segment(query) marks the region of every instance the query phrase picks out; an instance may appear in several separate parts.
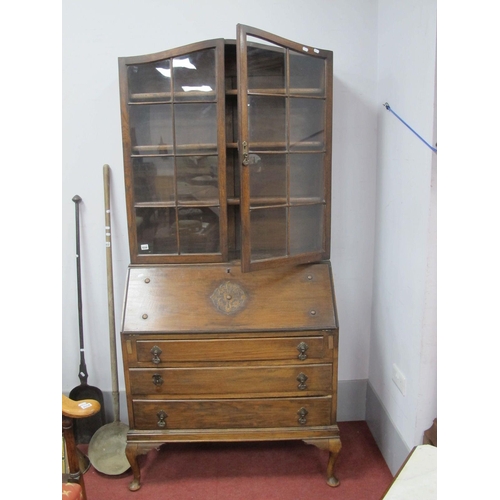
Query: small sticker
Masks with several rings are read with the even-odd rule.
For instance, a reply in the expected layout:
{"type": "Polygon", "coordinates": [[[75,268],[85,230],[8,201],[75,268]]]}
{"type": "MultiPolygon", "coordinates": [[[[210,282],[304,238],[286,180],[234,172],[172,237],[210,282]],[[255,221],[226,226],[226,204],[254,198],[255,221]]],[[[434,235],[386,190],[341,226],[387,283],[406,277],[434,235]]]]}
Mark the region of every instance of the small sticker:
{"type": "Polygon", "coordinates": [[[110,248],[111,246],[111,242],[106,242],[106,248],[110,248]]]}
{"type": "Polygon", "coordinates": [[[310,50],[306,47],[304,46],[302,47],[303,51],[307,52],[310,50]]]}
{"type": "Polygon", "coordinates": [[[85,409],[93,406],[92,405],[92,404],[88,402],[81,402],[83,403],[79,403],[78,406],[83,409],[85,409]]]}
{"type": "Polygon", "coordinates": [[[319,49],[315,48],[312,50],[316,53],[319,53],[320,52],[319,49]]]}
{"type": "Polygon", "coordinates": [[[141,244],[141,250],[145,251],[148,250],[149,250],[149,244],[141,244]]]}

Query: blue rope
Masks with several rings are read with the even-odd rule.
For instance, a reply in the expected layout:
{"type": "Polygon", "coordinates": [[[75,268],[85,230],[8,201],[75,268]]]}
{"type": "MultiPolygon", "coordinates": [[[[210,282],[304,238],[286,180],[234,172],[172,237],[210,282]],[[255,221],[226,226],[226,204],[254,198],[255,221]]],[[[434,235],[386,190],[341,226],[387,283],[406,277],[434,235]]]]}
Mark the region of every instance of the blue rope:
{"type": "Polygon", "coordinates": [[[387,102],[383,104],[384,107],[393,114],[405,125],[418,137],[433,151],[437,154],[437,149],[432,146],[426,141],[413,129],[401,118],[391,109],[390,105],[387,102]]]}

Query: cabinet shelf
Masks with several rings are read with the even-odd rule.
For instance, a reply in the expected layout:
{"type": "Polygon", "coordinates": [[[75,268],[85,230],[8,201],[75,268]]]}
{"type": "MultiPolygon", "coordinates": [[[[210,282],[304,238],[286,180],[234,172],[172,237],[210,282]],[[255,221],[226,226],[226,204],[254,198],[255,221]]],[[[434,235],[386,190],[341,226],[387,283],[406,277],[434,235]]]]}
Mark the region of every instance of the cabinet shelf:
{"type": "MultiPolygon", "coordinates": [[[[248,94],[253,95],[283,96],[302,97],[307,96],[319,98],[324,98],[324,89],[318,88],[292,88],[287,92],[285,88],[255,88],[251,89],[248,89],[248,94]]],[[[237,89],[226,89],[226,95],[231,96],[240,94],[237,89]]]]}
{"type": "MultiPolygon", "coordinates": [[[[132,151],[132,157],[137,156],[160,154],[167,154],[169,153],[173,155],[174,147],[172,144],[161,144],[157,145],[141,145],[133,146],[132,151]],[[137,151],[137,155],[133,153],[137,151]]],[[[197,143],[195,144],[186,144],[176,145],[175,148],[176,152],[194,152],[198,155],[203,151],[210,151],[214,153],[217,151],[217,143],[197,143]]]]}
{"type": "Polygon", "coordinates": [[[214,198],[215,199],[203,200],[194,200],[184,201],[180,200],[176,202],[172,201],[162,201],[140,202],[135,203],[134,206],[136,208],[171,208],[180,207],[184,208],[193,207],[219,207],[220,205],[219,200],[214,198]]]}
{"type": "MultiPolygon", "coordinates": [[[[291,206],[316,205],[326,203],[323,199],[315,197],[291,197],[288,203],[285,197],[250,197],[250,205],[252,209],[273,208],[291,206]]],[[[184,201],[180,200],[176,202],[172,201],[162,201],[136,202],[134,205],[135,208],[163,208],[188,207],[216,207],[220,205],[218,199],[214,198],[213,199],[184,201]]],[[[240,205],[241,201],[241,197],[228,197],[226,200],[227,205],[236,206],[240,205]]]]}
{"type": "Polygon", "coordinates": [[[285,197],[250,197],[250,209],[261,209],[276,208],[294,206],[317,205],[325,203],[321,198],[312,198],[298,197],[290,198],[289,202],[285,197]]]}
{"type": "MultiPolygon", "coordinates": [[[[281,141],[277,142],[250,142],[250,152],[255,153],[278,154],[286,152],[287,146],[286,141],[281,141]]],[[[303,142],[295,142],[290,144],[290,148],[294,148],[294,151],[287,151],[291,153],[308,152],[320,153],[324,152],[324,144],[320,141],[305,141],[303,142]]],[[[225,145],[229,149],[238,149],[238,144],[234,142],[230,142],[225,145]]]]}
{"type": "Polygon", "coordinates": [[[216,95],[216,91],[211,91],[207,92],[203,91],[186,91],[182,92],[146,92],[130,94],[128,104],[133,105],[167,103],[171,103],[172,99],[177,102],[189,103],[192,98],[201,98],[196,102],[203,101],[214,102],[216,95]]]}
{"type": "MultiPolygon", "coordinates": [[[[162,155],[167,156],[173,156],[174,145],[166,144],[161,145],[147,145],[133,146],[133,151],[131,157],[154,156],[162,155]]],[[[196,155],[207,155],[216,154],[217,148],[217,144],[195,144],[191,145],[176,145],[176,155],[191,155],[194,151],[196,155]]],[[[250,145],[250,151],[256,153],[267,153],[269,154],[286,152],[287,143],[284,140],[279,142],[252,142],[250,145]]],[[[295,142],[289,146],[296,149],[290,153],[296,153],[302,151],[319,153],[324,152],[323,143],[319,141],[306,141],[302,142],[295,142]]],[[[227,142],[225,148],[237,150],[239,145],[235,142],[227,142]]]]}

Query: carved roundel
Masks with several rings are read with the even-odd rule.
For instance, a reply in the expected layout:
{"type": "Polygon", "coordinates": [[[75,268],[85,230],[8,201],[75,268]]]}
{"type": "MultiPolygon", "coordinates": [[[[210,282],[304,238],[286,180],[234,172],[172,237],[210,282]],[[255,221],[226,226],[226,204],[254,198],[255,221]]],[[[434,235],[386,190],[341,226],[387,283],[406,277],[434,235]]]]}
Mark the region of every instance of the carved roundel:
{"type": "Polygon", "coordinates": [[[236,283],[227,281],[218,286],[213,292],[210,297],[217,310],[222,313],[228,315],[234,314],[244,308],[245,304],[247,300],[247,296],[243,289],[236,283]]]}

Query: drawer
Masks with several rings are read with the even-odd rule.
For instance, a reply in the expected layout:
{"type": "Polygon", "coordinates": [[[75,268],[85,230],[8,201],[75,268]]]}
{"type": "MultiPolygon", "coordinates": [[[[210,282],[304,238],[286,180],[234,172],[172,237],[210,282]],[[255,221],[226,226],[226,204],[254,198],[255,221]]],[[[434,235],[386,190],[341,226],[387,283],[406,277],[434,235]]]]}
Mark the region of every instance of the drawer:
{"type": "Polygon", "coordinates": [[[153,401],[133,400],[134,428],[144,430],[193,429],[267,428],[282,427],[301,427],[330,425],[332,401],[330,396],[325,397],[241,399],[186,400],[153,401]]]}
{"type": "Polygon", "coordinates": [[[321,334],[313,336],[285,337],[225,338],[215,338],[196,340],[169,340],[163,339],[147,340],[124,338],[124,347],[130,364],[153,366],[162,366],[180,362],[270,361],[275,360],[283,360],[301,362],[308,360],[327,360],[331,354],[327,340],[328,335],[321,334]]]}
{"type": "Polygon", "coordinates": [[[133,368],[129,370],[130,387],[132,395],[152,395],[170,397],[183,397],[214,395],[218,397],[236,397],[240,395],[264,395],[279,394],[283,396],[309,394],[319,395],[332,393],[332,364],[312,364],[304,365],[296,364],[283,366],[268,366],[176,368],[133,368]]]}

